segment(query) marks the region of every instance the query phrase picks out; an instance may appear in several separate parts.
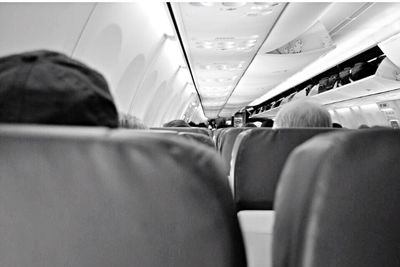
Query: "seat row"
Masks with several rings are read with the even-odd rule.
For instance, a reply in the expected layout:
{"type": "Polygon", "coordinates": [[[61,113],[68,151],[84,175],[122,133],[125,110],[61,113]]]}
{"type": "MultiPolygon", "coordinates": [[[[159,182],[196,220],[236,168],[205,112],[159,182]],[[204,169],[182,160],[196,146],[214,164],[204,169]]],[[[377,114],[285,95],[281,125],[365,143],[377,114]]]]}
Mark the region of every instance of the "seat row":
{"type": "Polygon", "coordinates": [[[319,129],[246,129],[237,136],[232,152],[230,178],[234,199],[219,156],[211,149],[185,139],[172,131],[156,130],[111,130],[104,128],[72,127],[20,126],[0,125],[0,236],[2,240],[0,252],[0,264],[6,266],[132,266],[247,266],[258,266],[394,266],[398,266],[399,210],[400,168],[397,161],[400,150],[400,132],[382,129],[358,131],[319,129]]]}
{"type": "Polygon", "coordinates": [[[271,266],[271,259],[272,233],[275,214],[274,209],[274,201],[276,189],[283,167],[290,153],[299,145],[317,135],[332,132],[334,128],[298,128],[282,129],[260,128],[231,128],[223,131],[219,136],[219,149],[234,196],[234,198],[244,237],[249,266],[271,266]]]}
{"type": "Polygon", "coordinates": [[[297,266],[301,267],[332,266],[348,267],[353,266],[399,266],[399,249],[398,242],[400,235],[400,179],[400,166],[398,162],[400,151],[400,131],[387,129],[374,129],[370,130],[342,132],[318,136],[295,149],[287,161],[282,173],[275,200],[275,209],[276,213],[273,243],[273,266],[297,266]]]}
{"type": "Polygon", "coordinates": [[[388,129],[360,131],[329,129],[261,129],[245,129],[225,130],[220,137],[220,152],[224,160],[230,167],[229,178],[232,188],[244,239],[249,266],[379,266],[398,266],[396,239],[399,235],[400,229],[396,214],[400,211],[399,196],[400,183],[397,178],[400,172],[396,159],[400,153],[400,132],[388,129]],[[224,148],[231,151],[230,157],[223,154],[224,148]]]}

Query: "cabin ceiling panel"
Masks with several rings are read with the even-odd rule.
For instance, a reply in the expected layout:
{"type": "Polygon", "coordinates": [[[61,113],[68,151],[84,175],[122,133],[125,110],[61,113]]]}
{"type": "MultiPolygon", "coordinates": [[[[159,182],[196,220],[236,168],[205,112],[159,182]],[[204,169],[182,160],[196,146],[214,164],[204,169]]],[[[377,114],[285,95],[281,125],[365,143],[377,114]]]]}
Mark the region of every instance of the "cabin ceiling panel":
{"type": "Polygon", "coordinates": [[[189,60],[197,88],[201,98],[206,116],[212,118],[216,117],[223,106],[240,78],[264,41],[286,4],[282,3],[260,2],[253,3],[237,2],[217,2],[211,3],[197,2],[195,3],[172,3],[173,9],[189,60]],[[211,98],[219,98],[212,101],[211,98]]]}

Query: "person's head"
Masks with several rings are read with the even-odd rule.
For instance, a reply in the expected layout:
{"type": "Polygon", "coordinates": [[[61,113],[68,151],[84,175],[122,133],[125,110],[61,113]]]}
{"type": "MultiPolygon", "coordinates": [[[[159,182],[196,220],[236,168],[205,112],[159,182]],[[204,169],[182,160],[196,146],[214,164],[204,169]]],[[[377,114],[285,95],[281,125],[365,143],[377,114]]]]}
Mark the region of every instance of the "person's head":
{"type": "Polygon", "coordinates": [[[253,123],[249,122],[245,124],[245,127],[258,127],[253,123]]]}
{"type": "Polygon", "coordinates": [[[0,123],[9,123],[49,124],[66,125],[118,127],[118,114],[106,81],[101,74],[80,62],[60,53],[46,50],[40,50],[3,57],[0,60],[0,123]]]}
{"type": "Polygon", "coordinates": [[[265,119],[262,123],[260,127],[273,127],[274,123],[275,122],[271,119],[267,118],[268,119],[265,119]]]}
{"type": "Polygon", "coordinates": [[[332,127],[335,128],[342,128],[344,127],[340,124],[335,122],[333,124],[332,122],[332,127]]]}
{"type": "Polygon", "coordinates": [[[216,125],[217,130],[219,128],[225,128],[227,127],[226,123],[226,119],[223,117],[219,117],[215,119],[216,125]]]}
{"type": "Polygon", "coordinates": [[[295,101],[289,103],[282,106],[277,115],[274,124],[274,128],[282,128],[305,127],[331,127],[331,117],[328,111],[320,105],[316,103],[307,101],[295,101]]]}
{"type": "Polygon", "coordinates": [[[369,126],[365,124],[361,124],[358,128],[359,129],[369,129],[370,127],[369,126]]]}
{"type": "Polygon", "coordinates": [[[163,125],[163,127],[190,127],[190,126],[186,121],[182,120],[173,120],[169,122],[168,122],[163,125]]]}
{"type": "Polygon", "coordinates": [[[134,116],[120,112],[119,115],[119,127],[123,128],[138,129],[148,129],[148,127],[138,118],[134,116]]]}

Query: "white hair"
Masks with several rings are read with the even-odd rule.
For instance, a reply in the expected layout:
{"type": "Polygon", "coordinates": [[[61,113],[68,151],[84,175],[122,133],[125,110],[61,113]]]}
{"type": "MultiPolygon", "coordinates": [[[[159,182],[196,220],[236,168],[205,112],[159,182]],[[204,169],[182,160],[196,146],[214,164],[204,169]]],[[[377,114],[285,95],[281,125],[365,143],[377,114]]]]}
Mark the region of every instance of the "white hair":
{"type": "Polygon", "coordinates": [[[331,117],[329,113],[325,108],[318,104],[313,102],[302,100],[304,101],[294,101],[289,103],[282,106],[277,115],[274,124],[274,128],[282,128],[305,127],[332,127],[332,122],[331,117]]]}
{"type": "Polygon", "coordinates": [[[140,119],[135,116],[120,112],[119,113],[119,127],[122,128],[141,129],[148,129],[148,128],[140,119]]]}

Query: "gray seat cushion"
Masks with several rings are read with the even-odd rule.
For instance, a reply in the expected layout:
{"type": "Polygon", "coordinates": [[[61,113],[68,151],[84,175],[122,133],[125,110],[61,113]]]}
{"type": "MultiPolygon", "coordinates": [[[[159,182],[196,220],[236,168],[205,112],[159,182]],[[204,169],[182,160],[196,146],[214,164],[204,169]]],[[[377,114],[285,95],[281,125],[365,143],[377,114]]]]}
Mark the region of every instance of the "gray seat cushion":
{"type": "Polygon", "coordinates": [[[302,128],[280,129],[272,129],[260,128],[243,132],[238,136],[233,149],[232,156],[231,177],[234,183],[234,194],[238,210],[272,210],[276,187],[282,170],[287,158],[292,150],[315,135],[328,132],[334,130],[331,128],[302,128]]]}
{"type": "Polygon", "coordinates": [[[357,131],[316,137],[295,150],[288,160],[283,173],[277,195],[273,250],[274,266],[341,266],[345,267],[356,266],[400,266],[398,239],[400,241],[400,179],[400,166],[398,162],[400,151],[400,131],[380,129],[357,131]]]}
{"type": "Polygon", "coordinates": [[[12,267],[29,266],[179,266],[246,266],[242,240],[228,183],[220,168],[218,156],[206,147],[193,145],[175,135],[151,134],[140,131],[119,135],[103,129],[96,129],[44,127],[16,127],[0,126],[0,239],[0,265],[12,267]]]}

